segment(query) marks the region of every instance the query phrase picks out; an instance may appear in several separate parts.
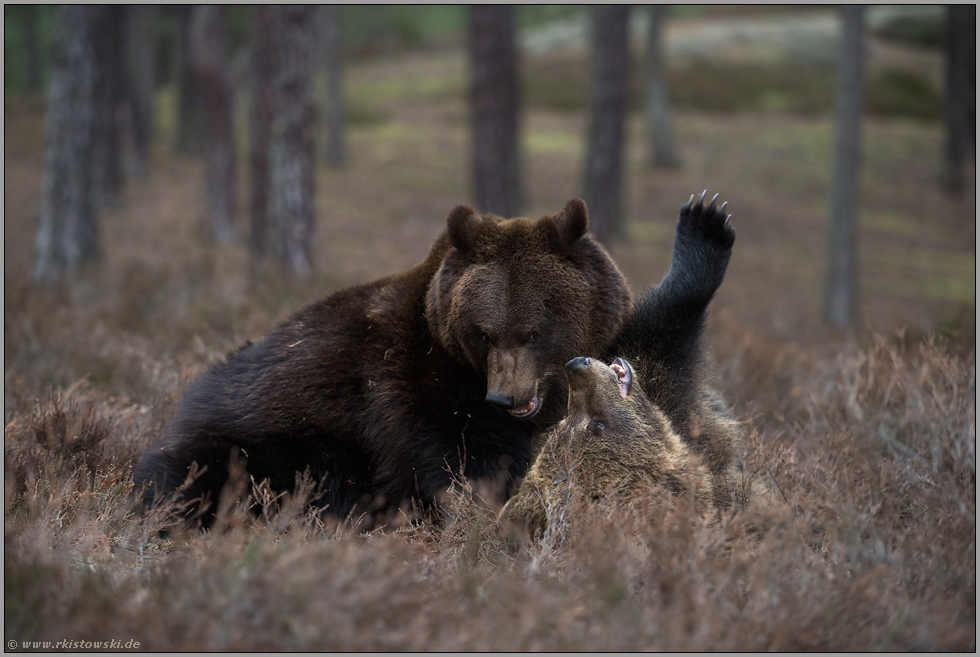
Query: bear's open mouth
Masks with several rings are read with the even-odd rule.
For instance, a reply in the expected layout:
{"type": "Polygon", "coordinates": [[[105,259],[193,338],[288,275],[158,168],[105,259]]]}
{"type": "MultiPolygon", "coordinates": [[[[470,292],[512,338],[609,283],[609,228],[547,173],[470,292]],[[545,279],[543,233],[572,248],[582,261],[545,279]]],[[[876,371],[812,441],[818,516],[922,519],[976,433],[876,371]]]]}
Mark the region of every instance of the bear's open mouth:
{"type": "Polygon", "coordinates": [[[536,394],[532,399],[522,406],[512,409],[508,409],[508,412],[513,416],[519,418],[526,418],[532,416],[538,411],[540,404],[538,396],[536,394]]]}
{"type": "Polygon", "coordinates": [[[628,396],[631,384],[632,376],[630,368],[622,359],[617,357],[609,367],[616,373],[621,394],[624,398],[628,396]]]}

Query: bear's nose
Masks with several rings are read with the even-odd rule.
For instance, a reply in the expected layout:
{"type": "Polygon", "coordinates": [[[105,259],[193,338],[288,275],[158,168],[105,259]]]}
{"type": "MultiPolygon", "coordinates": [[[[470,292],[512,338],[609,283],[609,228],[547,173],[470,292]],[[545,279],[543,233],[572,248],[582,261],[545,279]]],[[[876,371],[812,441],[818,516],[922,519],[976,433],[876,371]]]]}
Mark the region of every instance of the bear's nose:
{"type": "Polygon", "coordinates": [[[578,369],[590,367],[590,358],[586,357],[577,357],[567,362],[565,366],[566,374],[578,369]]]}
{"type": "Polygon", "coordinates": [[[506,395],[498,391],[489,391],[485,400],[497,406],[507,409],[513,409],[515,406],[515,400],[513,396],[506,395]]]}

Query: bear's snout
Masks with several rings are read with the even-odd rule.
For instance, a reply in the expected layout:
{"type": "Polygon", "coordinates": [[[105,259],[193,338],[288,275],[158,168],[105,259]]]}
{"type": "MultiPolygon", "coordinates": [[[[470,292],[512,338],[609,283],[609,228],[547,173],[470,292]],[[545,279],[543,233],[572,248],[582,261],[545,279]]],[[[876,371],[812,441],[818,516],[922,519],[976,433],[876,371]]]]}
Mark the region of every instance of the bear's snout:
{"type": "Polygon", "coordinates": [[[488,357],[487,401],[499,407],[506,409],[515,417],[526,418],[535,414],[539,409],[541,400],[538,395],[538,374],[533,356],[525,348],[492,349],[488,357]]]}
{"type": "Polygon", "coordinates": [[[487,392],[486,400],[492,404],[499,406],[506,409],[513,409],[515,405],[515,400],[513,396],[507,395],[497,391],[492,390],[487,392]]]}

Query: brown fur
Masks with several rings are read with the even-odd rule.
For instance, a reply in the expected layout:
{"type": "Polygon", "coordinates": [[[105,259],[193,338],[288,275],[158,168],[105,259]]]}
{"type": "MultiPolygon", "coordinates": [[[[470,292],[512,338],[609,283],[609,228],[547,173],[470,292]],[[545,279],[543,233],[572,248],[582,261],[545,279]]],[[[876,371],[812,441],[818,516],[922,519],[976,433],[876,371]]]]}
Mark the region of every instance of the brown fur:
{"type": "Polygon", "coordinates": [[[692,495],[704,508],[724,509],[734,501],[744,504],[748,487],[738,457],[741,432],[711,385],[711,373],[703,337],[707,307],[723,279],[736,235],[724,206],[717,207],[714,198],[706,205],[704,193],[696,202],[693,197],[679,211],[671,268],[660,283],[643,294],[634,305],[629,319],[604,357],[626,357],[633,363],[616,367],[628,375],[629,383],[620,395],[618,379],[611,368],[580,357],[566,364],[570,386],[568,417],[547,438],[518,493],[503,510],[502,519],[538,530],[544,529],[549,514],[567,500],[567,490],[578,479],[580,491],[592,497],[612,488],[627,491],[662,486],[672,491],[692,495]]]}
{"type": "Polygon", "coordinates": [[[578,358],[568,363],[569,401],[567,417],[552,431],[516,495],[506,505],[500,514],[504,523],[526,528],[532,533],[544,531],[555,508],[567,501],[567,490],[571,487],[587,499],[595,499],[608,492],[626,493],[661,486],[675,493],[692,495],[699,506],[709,508],[722,502],[714,491],[714,479],[708,469],[677,434],[665,414],[650,402],[640,386],[621,382],[633,376],[632,367],[624,361],[616,362],[628,371],[621,377],[610,367],[594,359],[578,358]]]}
{"type": "MultiPolygon", "coordinates": [[[[514,408],[521,408],[536,397],[543,407],[546,379],[563,377],[561,368],[565,361],[552,357],[561,354],[600,354],[613,341],[629,314],[631,297],[622,275],[600,245],[587,235],[587,211],[582,200],[571,200],[560,213],[534,221],[522,218],[503,220],[460,206],[448,218],[448,234],[454,248],[443,260],[430,285],[426,299],[430,329],[451,355],[487,377],[488,398],[511,399],[514,408]]],[[[551,422],[560,420],[564,398],[548,417],[551,422]]]]}
{"type": "Polygon", "coordinates": [[[364,513],[368,525],[411,502],[429,510],[456,475],[489,482],[505,495],[529,467],[532,437],[564,415],[567,385],[561,365],[578,354],[601,356],[629,316],[632,298],[627,283],[601,245],[586,233],[588,218],[584,203],[573,199],[559,213],[536,220],[480,215],[463,205],[451,210],[446,227],[424,262],[409,271],[338,292],[297,312],[265,337],[238,350],[192,385],[161,441],[147,449],[135,473],[148,503],[175,495],[184,501],[209,497],[213,507],[228,477],[227,463],[231,454],[247,460],[247,474],[278,492],[292,490],[297,472],[308,470],[320,492],[310,503],[337,517],[364,513]],[[196,461],[200,477],[182,486],[196,461]]]}

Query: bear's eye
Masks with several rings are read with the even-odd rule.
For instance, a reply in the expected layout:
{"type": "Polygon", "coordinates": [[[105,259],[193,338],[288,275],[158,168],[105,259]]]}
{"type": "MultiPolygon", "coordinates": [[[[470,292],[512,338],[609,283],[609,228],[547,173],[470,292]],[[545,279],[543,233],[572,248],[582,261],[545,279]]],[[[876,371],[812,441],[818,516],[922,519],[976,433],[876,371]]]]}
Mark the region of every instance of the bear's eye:
{"type": "Polygon", "coordinates": [[[484,345],[485,344],[489,344],[490,342],[490,337],[487,333],[482,333],[481,335],[481,339],[484,345]]]}
{"type": "Polygon", "coordinates": [[[605,431],[605,427],[604,423],[598,420],[592,420],[589,425],[588,430],[592,433],[597,435],[602,433],[605,431]]]}
{"type": "Polygon", "coordinates": [[[537,339],[538,335],[536,331],[532,331],[534,332],[531,332],[528,338],[528,342],[533,342],[537,339]]]}

